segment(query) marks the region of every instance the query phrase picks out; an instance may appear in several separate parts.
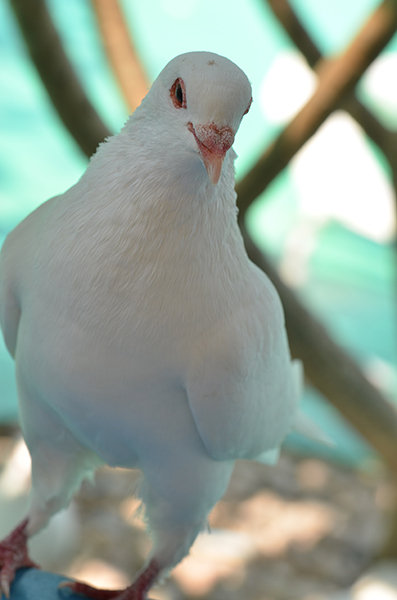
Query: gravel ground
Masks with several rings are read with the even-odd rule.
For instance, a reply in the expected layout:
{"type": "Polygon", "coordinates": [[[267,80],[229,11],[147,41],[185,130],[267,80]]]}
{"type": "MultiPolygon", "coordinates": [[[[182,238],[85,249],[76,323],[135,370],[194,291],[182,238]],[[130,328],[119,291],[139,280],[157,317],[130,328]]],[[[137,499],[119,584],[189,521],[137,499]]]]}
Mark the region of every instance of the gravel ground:
{"type": "MultiPolygon", "coordinates": [[[[151,598],[162,600],[189,600],[205,598],[211,600],[309,600],[317,594],[335,591],[350,585],[372,561],[386,539],[391,509],[395,500],[392,486],[383,470],[374,463],[369,470],[355,471],[312,458],[302,458],[284,452],[276,468],[243,461],[238,463],[227,494],[210,515],[210,533],[204,533],[198,538],[189,555],[173,572],[171,577],[152,591],[151,598]]],[[[133,493],[138,481],[137,473],[119,469],[100,469],[94,483],[85,484],[68,511],[43,535],[38,547],[32,550],[33,557],[44,555],[41,563],[43,567],[102,586],[117,587],[127,585],[141,566],[150,547],[133,493]]],[[[4,487],[10,488],[9,477],[5,482],[5,472],[21,473],[21,480],[16,487],[20,496],[27,496],[26,467],[15,461],[16,440],[3,435],[0,439],[0,488],[1,512],[9,530],[14,524],[5,497],[4,487]]],[[[12,507],[18,506],[19,499],[14,497],[12,507]]]]}

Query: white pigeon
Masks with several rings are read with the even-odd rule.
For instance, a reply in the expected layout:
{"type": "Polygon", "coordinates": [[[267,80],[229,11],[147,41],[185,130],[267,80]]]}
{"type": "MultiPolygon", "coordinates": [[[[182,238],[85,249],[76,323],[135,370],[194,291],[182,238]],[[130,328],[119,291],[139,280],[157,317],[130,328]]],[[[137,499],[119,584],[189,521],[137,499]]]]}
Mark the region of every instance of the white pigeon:
{"type": "Polygon", "coordinates": [[[82,480],[101,464],[141,469],[143,476],[141,492],[154,545],[147,562],[133,584],[124,591],[107,592],[74,582],[71,589],[88,597],[142,600],[152,585],[186,555],[200,530],[205,526],[209,511],[225,492],[236,459],[272,460],[295,421],[300,390],[300,364],[291,360],[280,299],[268,278],[248,259],[237,223],[233,142],[242,118],[251,105],[251,86],[244,72],[228,59],[209,52],[192,52],[175,57],[161,72],[142,103],[119,133],[102,143],[80,180],[72,188],[41,205],[7,237],[1,256],[0,319],[7,347],[15,359],[22,430],[32,458],[32,487],[30,508],[26,519],[0,544],[1,587],[6,596],[16,568],[30,564],[26,540],[46,525],[52,515],[67,505],[82,480]]]}

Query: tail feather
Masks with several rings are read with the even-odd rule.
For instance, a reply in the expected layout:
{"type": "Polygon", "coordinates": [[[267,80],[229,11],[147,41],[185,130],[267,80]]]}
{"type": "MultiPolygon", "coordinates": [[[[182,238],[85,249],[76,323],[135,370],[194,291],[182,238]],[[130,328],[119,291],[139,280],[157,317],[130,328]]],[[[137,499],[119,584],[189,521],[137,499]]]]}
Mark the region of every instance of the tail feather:
{"type": "MultiPolygon", "coordinates": [[[[302,435],[314,441],[319,442],[328,446],[335,446],[335,442],[331,439],[314,423],[305,415],[300,411],[298,411],[293,427],[293,430],[302,435]]],[[[296,387],[296,393],[299,401],[303,393],[304,381],[304,374],[302,362],[299,360],[293,360],[292,365],[296,387]]]]}
{"type": "Polygon", "coordinates": [[[336,445],[334,441],[328,436],[314,423],[305,415],[301,412],[299,412],[296,417],[292,430],[312,440],[326,445],[330,447],[334,447],[336,445]]]}
{"type": "Polygon", "coordinates": [[[291,364],[295,385],[296,397],[299,403],[302,396],[304,385],[304,376],[303,365],[300,360],[293,360],[291,364]]]}

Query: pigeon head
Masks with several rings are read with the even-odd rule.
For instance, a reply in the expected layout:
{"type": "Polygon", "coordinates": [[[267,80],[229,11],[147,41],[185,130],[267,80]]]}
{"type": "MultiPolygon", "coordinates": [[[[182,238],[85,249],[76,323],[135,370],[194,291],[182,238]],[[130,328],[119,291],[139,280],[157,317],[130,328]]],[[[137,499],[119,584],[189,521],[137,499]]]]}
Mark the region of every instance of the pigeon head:
{"type": "MultiPolygon", "coordinates": [[[[178,56],[169,62],[155,81],[144,102],[145,108],[150,110],[157,120],[167,124],[167,135],[185,149],[204,166],[208,177],[213,184],[217,184],[221,174],[223,162],[227,153],[231,147],[243,116],[248,112],[252,99],[251,86],[244,72],[231,61],[214,53],[204,52],[191,52],[178,56]]],[[[159,132],[159,143],[161,143],[161,132],[159,132]]]]}

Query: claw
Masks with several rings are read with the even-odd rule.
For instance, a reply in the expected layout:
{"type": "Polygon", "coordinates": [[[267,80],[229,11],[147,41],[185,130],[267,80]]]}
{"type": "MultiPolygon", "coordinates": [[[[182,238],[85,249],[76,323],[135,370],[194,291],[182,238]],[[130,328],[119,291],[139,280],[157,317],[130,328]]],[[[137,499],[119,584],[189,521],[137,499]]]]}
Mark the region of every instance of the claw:
{"type": "Polygon", "coordinates": [[[116,600],[123,592],[123,590],[106,590],[98,589],[83,583],[77,582],[63,581],[58,585],[58,589],[69,589],[75,594],[80,595],[93,600],[116,600]]]}
{"type": "Polygon", "coordinates": [[[0,582],[0,591],[2,595],[0,597],[5,596],[6,599],[8,600],[10,597],[10,586],[8,581],[7,578],[5,578],[1,577],[0,582]]]}
{"type": "Polygon", "coordinates": [[[27,538],[26,529],[28,520],[26,519],[15,528],[4,540],[0,542],[0,594],[8,599],[10,596],[10,586],[15,576],[16,571],[20,568],[25,567],[39,567],[29,558],[27,547],[27,538]]]}
{"type": "Polygon", "coordinates": [[[86,598],[93,600],[116,600],[120,597],[124,590],[106,590],[98,589],[83,583],[79,582],[73,582],[63,581],[58,586],[59,589],[69,589],[75,594],[80,595],[86,598]]]}
{"type": "Polygon", "coordinates": [[[124,590],[106,590],[98,589],[86,584],[79,582],[62,581],[57,588],[63,589],[68,588],[74,593],[93,600],[145,600],[147,596],[147,592],[158,576],[161,570],[156,560],[154,558],[145,569],[141,573],[136,580],[134,584],[124,590]]]}

